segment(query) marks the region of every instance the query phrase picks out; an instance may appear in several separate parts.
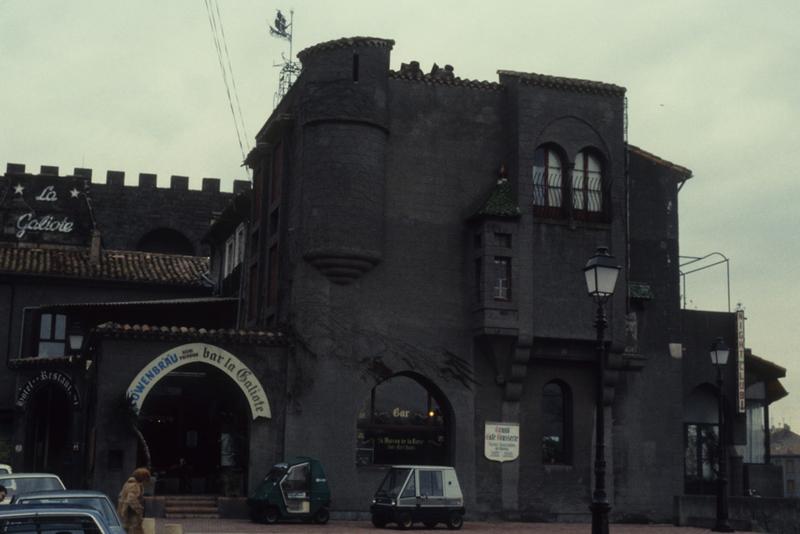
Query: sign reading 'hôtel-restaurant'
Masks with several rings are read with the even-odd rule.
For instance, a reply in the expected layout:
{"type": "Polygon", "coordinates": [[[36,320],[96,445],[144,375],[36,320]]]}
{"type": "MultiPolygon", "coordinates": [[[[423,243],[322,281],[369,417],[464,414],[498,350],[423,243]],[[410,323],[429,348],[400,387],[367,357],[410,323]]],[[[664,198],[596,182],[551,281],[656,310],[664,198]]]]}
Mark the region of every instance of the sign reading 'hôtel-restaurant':
{"type": "Polygon", "coordinates": [[[3,228],[2,235],[3,240],[77,245],[89,243],[92,227],[86,180],[78,177],[34,176],[7,177],[0,204],[3,228]]]}

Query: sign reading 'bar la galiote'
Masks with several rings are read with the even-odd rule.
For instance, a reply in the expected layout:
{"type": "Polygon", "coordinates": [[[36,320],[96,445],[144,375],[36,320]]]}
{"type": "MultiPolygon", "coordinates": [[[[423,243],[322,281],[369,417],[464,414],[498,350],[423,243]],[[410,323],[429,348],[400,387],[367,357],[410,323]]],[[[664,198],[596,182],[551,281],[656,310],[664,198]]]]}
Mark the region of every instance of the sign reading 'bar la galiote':
{"type": "Polygon", "coordinates": [[[214,366],[222,371],[237,384],[248,401],[253,419],[260,417],[271,418],[271,412],[268,398],[257,376],[240,360],[234,355],[219,347],[203,343],[192,343],[176,347],[163,353],[148,363],[135,377],[128,388],[127,395],[132,401],[137,412],[141,409],[146,397],[157,382],[163,378],[170,372],[182,366],[194,363],[203,363],[214,366]]]}

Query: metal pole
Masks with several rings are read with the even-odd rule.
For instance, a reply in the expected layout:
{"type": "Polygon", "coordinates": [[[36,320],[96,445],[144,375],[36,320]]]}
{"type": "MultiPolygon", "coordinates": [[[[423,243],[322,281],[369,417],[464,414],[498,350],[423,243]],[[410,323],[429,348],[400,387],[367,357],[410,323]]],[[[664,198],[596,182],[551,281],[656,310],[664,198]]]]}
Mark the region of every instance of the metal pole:
{"type": "Polygon", "coordinates": [[[607,323],[603,302],[598,302],[597,314],[595,324],[597,335],[597,344],[596,348],[597,364],[596,413],[595,462],[594,461],[595,486],[590,507],[592,514],[592,534],[609,534],[608,516],[610,509],[605,488],[605,473],[606,469],[604,439],[604,380],[605,358],[604,333],[607,323]]]}
{"type": "Polygon", "coordinates": [[[727,468],[727,461],[725,443],[724,393],[723,385],[722,366],[717,363],[717,384],[719,392],[718,403],[718,425],[719,429],[718,444],[718,471],[716,509],[716,522],[712,531],[717,532],[733,532],[734,530],[728,523],[727,468]]]}

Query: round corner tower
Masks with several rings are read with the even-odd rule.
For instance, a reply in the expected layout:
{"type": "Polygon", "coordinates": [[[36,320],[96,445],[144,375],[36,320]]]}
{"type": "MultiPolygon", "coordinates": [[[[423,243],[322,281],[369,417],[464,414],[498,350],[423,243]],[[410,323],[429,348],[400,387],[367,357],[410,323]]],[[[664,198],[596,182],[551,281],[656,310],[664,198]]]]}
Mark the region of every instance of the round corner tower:
{"type": "Polygon", "coordinates": [[[303,87],[297,108],[299,125],[302,129],[303,207],[303,257],[333,282],[345,285],[360,277],[381,261],[383,254],[385,203],[385,165],[388,124],[387,92],[390,54],[394,41],[374,38],[356,37],[322,43],[301,51],[298,56],[303,65],[302,78],[303,87]]]}

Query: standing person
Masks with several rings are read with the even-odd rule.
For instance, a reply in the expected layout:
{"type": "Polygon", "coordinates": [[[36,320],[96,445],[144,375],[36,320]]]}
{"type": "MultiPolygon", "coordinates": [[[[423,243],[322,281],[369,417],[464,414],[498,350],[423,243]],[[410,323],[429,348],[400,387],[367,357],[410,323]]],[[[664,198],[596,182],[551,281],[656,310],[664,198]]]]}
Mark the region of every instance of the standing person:
{"type": "Polygon", "coordinates": [[[143,484],[151,479],[149,469],[140,467],[134,470],[130,477],[123,486],[119,495],[117,509],[119,515],[123,526],[127,534],[143,534],[144,502],[143,484]]]}

